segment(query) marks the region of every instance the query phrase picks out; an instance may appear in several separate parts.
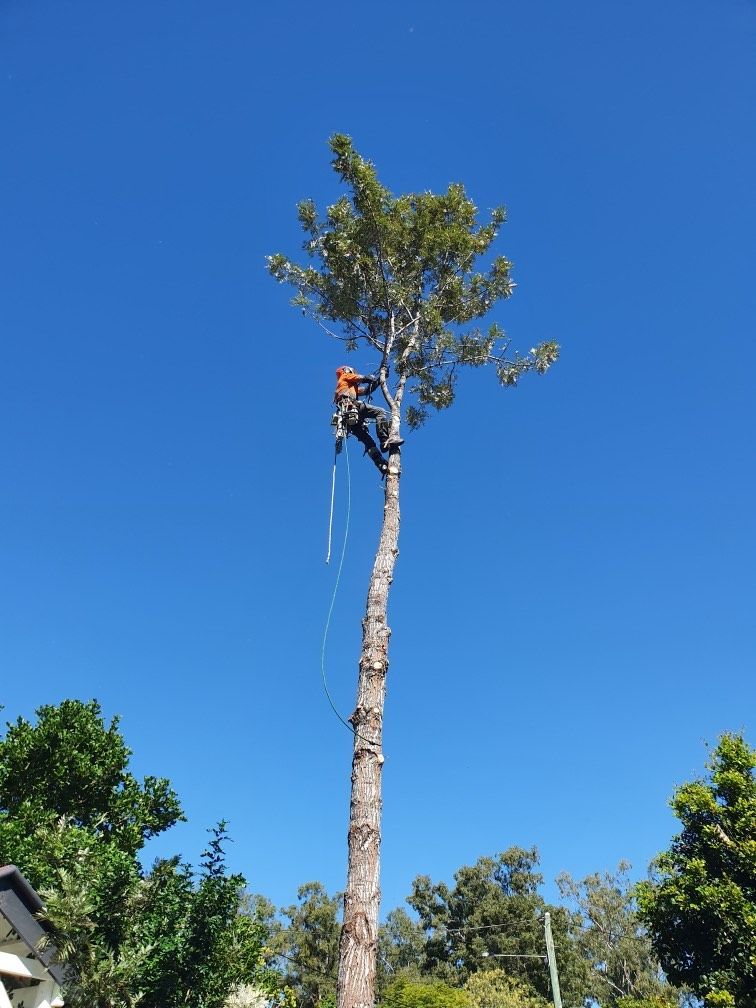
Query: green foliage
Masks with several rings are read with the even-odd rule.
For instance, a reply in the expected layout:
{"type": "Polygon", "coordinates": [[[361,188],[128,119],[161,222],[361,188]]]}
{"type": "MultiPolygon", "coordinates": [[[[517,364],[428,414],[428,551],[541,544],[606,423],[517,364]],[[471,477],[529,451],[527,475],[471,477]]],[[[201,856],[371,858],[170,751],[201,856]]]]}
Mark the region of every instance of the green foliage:
{"type": "Polygon", "coordinates": [[[112,945],[106,932],[96,922],[96,900],[93,884],[97,877],[97,864],[85,850],[69,869],[59,869],[56,885],[42,892],[56,945],[64,962],[72,968],[72,979],[66,990],[66,1003],[75,1008],[129,1008],[133,1005],[152,1006],[175,1006],[190,1003],[198,1008],[223,1008],[229,991],[252,983],[270,999],[279,988],[278,977],[265,967],[263,957],[266,932],[262,920],[239,911],[244,883],[243,877],[226,875],[222,844],[226,837],[224,824],[218,824],[205,854],[199,883],[194,886],[190,869],[176,860],[158,862],[150,875],[126,891],[120,913],[120,942],[112,945]]]}
{"type": "Polygon", "coordinates": [[[684,827],[654,863],[652,877],[638,886],[638,901],[641,914],[653,937],[654,947],[671,982],[688,985],[708,1005],[756,1005],[756,780],[754,776],[756,753],[738,733],[722,735],[708,765],[709,778],[686,784],[677,789],[670,804],[684,827]]]}
{"type": "MultiPolygon", "coordinates": [[[[96,832],[105,840],[127,853],[136,854],[148,838],[161,833],[183,817],[177,797],[166,779],[149,776],[140,785],[128,770],[130,752],[119,731],[117,716],[106,728],[98,702],[66,700],[59,705],[39,707],[35,726],[21,717],[9,726],[4,740],[0,741],[0,816],[4,819],[36,826],[50,821],[51,816],[66,818],[72,826],[96,832]]],[[[43,878],[34,878],[33,884],[41,883],[43,878]]]]}
{"type": "Polygon", "coordinates": [[[706,995],[705,1002],[706,1008],[735,1008],[736,1002],[735,997],[730,993],[726,991],[714,991],[706,995]]]}
{"type": "Polygon", "coordinates": [[[381,1008],[473,1008],[470,1000],[465,991],[450,986],[440,981],[420,983],[402,977],[393,982],[387,989],[380,1002],[381,1008]]]}
{"type": "Polygon", "coordinates": [[[573,903],[583,918],[583,928],[575,935],[578,947],[591,967],[591,994],[603,1007],[618,1008],[627,997],[641,998],[666,998],[676,1005],[677,1001],[671,988],[661,979],[658,961],[653,951],[650,938],[640,924],[628,875],[630,864],[621,863],[616,873],[594,874],[576,882],[566,872],[557,879],[561,894],[573,903]]]}
{"type": "Polygon", "coordinates": [[[186,904],[185,916],[180,924],[181,946],[177,951],[178,979],[172,996],[177,1004],[180,998],[199,1008],[222,1008],[231,989],[240,984],[263,984],[266,989],[273,989],[275,978],[264,969],[263,948],[267,935],[260,919],[239,911],[242,904],[245,882],[241,875],[227,875],[223,845],[227,838],[226,823],[222,822],[211,831],[211,839],[203,856],[199,883],[186,904]]]}
{"type": "MultiPolygon", "coordinates": [[[[580,921],[578,915],[569,913],[565,908],[548,906],[539,893],[542,877],[537,871],[538,859],[536,850],[513,847],[494,858],[480,858],[475,865],[462,867],[454,874],[455,885],[433,884],[428,876],[419,876],[413,884],[413,891],[408,901],[418,914],[426,935],[423,970],[460,986],[474,973],[491,966],[490,957],[498,955],[518,955],[543,956],[545,952],[543,917],[546,910],[551,912],[553,933],[563,995],[567,1004],[580,1004],[589,991],[589,970],[574,941],[580,921]]],[[[548,973],[543,960],[535,958],[513,958],[508,960],[508,973],[545,998],[549,993],[548,973]]]]}
{"type": "Polygon", "coordinates": [[[151,948],[140,974],[140,984],[147,993],[148,1002],[170,1004],[180,986],[186,916],[193,897],[193,874],[189,866],[174,858],[157,861],[142,882],[143,900],[141,911],[134,923],[137,940],[151,948]]]}
{"type": "Polygon", "coordinates": [[[57,884],[61,871],[71,872],[85,862],[94,923],[105,941],[115,947],[123,941],[126,924],[123,908],[142,873],[136,856],[148,838],[161,832],[183,817],[176,794],[165,779],[148,776],[140,785],[128,770],[130,752],[118,729],[118,718],[105,725],[98,702],[63,701],[60,705],[39,707],[36,725],[22,718],[9,725],[6,735],[0,742],[0,863],[16,863],[36,889],[50,889],[57,884]]]}
{"type": "Polygon", "coordinates": [[[383,991],[390,982],[400,974],[411,979],[419,979],[424,963],[425,932],[422,927],[411,918],[403,908],[396,908],[389,913],[384,924],[379,930],[378,957],[378,990],[383,991]]]}
{"type": "Polygon", "coordinates": [[[479,222],[477,209],[460,183],[451,184],[445,194],[411,193],[396,197],[379,182],[374,166],[356,152],[349,137],[337,134],[331,138],[332,166],[347,190],[321,217],[311,199],[298,204],[299,221],[305,233],[304,249],[309,264],[301,265],[278,253],[267,259],[272,277],[296,289],[292,304],[315,319],[331,335],[344,340],[346,350],[368,345],[380,354],[384,393],[398,424],[406,384],[414,399],[406,412],[409,427],[416,427],[426,419],[428,409],[444,409],[453,403],[458,369],[492,364],[502,385],[513,386],[525,371],[545,372],[558,357],[559,347],[552,341],[544,341],[525,355],[508,355],[509,341],[496,323],[483,330],[474,324],[514,290],[509,259],[488,254],[506,217],[503,207],[495,208],[487,222],[479,222]],[[388,365],[392,366],[395,379],[393,387],[388,386],[388,365]],[[343,336],[329,329],[334,323],[343,336]]]}
{"type": "Polygon", "coordinates": [[[65,994],[70,1008],[173,1008],[190,1003],[196,1008],[220,1008],[231,988],[253,983],[274,997],[278,979],[263,963],[266,924],[255,911],[240,912],[245,879],[226,874],[223,847],[225,823],[214,829],[199,878],[178,857],[158,862],[145,874],[137,857],[147,839],[183,817],[177,797],[166,780],[148,776],[140,785],[128,770],[130,752],[118,728],[118,718],[105,725],[98,703],[67,700],[57,706],[40,707],[36,725],[19,718],[0,742],[0,863],[15,863],[44,897],[57,946],[72,970],[65,994]]]}
{"type": "Polygon", "coordinates": [[[514,978],[502,969],[484,969],[470,976],[464,988],[470,998],[471,1008],[549,1008],[549,1002],[535,993],[531,987],[514,978]]]}
{"type": "Polygon", "coordinates": [[[338,919],[342,898],[341,893],[330,897],[320,881],[303,884],[298,891],[298,903],[283,909],[283,913],[289,920],[290,925],[272,936],[269,943],[271,950],[283,958],[283,966],[286,971],[286,983],[296,994],[298,1008],[328,1008],[335,997],[340,925],[338,919]]]}
{"type": "Polygon", "coordinates": [[[40,890],[53,929],[52,936],[60,958],[69,968],[69,981],[65,989],[65,1003],[71,1008],[133,1008],[143,1000],[139,980],[151,948],[130,939],[129,922],[134,920],[140,909],[140,893],[135,889],[127,891],[123,908],[122,941],[116,950],[96,923],[97,903],[92,881],[96,877],[97,865],[86,851],[82,851],[78,860],[72,863],[70,869],[59,868],[56,886],[40,890]]]}
{"type": "Polygon", "coordinates": [[[61,947],[71,950],[71,962],[79,973],[79,983],[67,994],[69,1001],[107,1006],[110,989],[127,1004],[139,995],[136,978],[147,957],[143,944],[131,941],[133,912],[141,874],[136,855],[148,838],[182,817],[178,800],[166,781],[148,777],[141,787],[127,769],[130,753],[119,732],[117,719],[105,726],[98,703],[67,700],[57,706],[41,706],[36,725],[21,718],[9,725],[5,738],[0,741],[0,863],[15,863],[37,889],[45,894],[61,947]]]}

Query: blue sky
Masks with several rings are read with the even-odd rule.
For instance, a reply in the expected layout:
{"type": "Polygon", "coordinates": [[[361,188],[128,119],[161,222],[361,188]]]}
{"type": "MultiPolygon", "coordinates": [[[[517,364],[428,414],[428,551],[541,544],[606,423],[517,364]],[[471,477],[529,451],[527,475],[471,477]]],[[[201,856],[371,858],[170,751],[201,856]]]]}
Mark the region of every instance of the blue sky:
{"type": "MultiPolygon", "coordinates": [[[[391,602],[392,658],[386,715],[384,912],[401,902],[418,872],[448,879],[458,866],[513,844],[538,845],[548,880],[563,869],[580,876],[629,858],[639,876],[675,830],[666,802],[674,786],[702,770],[707,742],[724,730],[743,729],[754,743],[754,422],[756,5],[748,0],[531,1],[476,3],[296,4],[5,0],[0,13],[2,259],[0,697],[10,718],[66,697],[99,698],[107,714],[121,713],[137,771],[170,777],[190,820],[153,843],[146,856],[179,852],[196,861],[208,826],[227,817],[234,840],[230,864],[279,905],[292,902],[298,885],[316,877],[335,890],[344,882],[350,737],[329,710],[320,685],[319,648],[335,572],[324,565],[331,469],[330,395],[341,348],[288,307],[288,294],[264,274],[264,255],[300,248],[294,204],[307,195],[326,205],[340,194],[325,142],[333,131],[348,132],[394,192],[443,188],[460,179],[482,210],[504,202],[510,212],[498,248],[515,262],[516,295],[494,315],[522,351],[543,339],[558,339],[564,356],[550,374],[502,391],[491,374],[473,373],[460,382],[457,406],[408,439],[404,452],[401,553],[391,602]]],[[[361,611],[382,508],[373,468],[354,451],[351,537],[328,652],[330,688],[344,714],[353,704],[361,611]]],[[[343,529],[343,469],[335,528],[343,529]]],[[[376,362],[364,354],[349,362],[368,371],[376,362]]]]}

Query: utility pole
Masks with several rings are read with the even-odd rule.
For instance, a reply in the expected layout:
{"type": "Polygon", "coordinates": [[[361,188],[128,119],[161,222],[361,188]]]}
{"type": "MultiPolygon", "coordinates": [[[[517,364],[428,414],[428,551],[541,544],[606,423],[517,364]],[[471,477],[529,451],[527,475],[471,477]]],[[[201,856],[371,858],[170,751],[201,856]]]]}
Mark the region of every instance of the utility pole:
{"type": "Polygon", "coordinates": [[[551,924],[550,913],[546,911],[544,920],[545,928],[545,936],[547,955],[547,959],[549,967],[553,999],[555,1008],[562,1008],[562,1004],[554,946],[551,928],[551,924]]]}

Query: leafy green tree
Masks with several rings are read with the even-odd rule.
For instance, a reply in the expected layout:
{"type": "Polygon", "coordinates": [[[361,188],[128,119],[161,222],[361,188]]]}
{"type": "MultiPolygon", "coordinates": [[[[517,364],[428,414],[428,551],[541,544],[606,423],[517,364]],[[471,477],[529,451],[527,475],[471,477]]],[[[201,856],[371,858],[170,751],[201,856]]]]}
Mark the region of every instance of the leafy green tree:
{"type": "Polygon", "coordinates": [[[465,985],[465,990],[470,998],[471,1008],[549,1008],[549,1002],[535,993],[532,988],[508,974],[504,969],[485,969],[471,975],[465,985]]]}
{"type": "Polygon", "coordinates": [[[656,997],[677,1000],[673,989],[662,979],[658,960],[653,950],[650,938],[640,921],[635,906],[633,888],[629,879],[630,864],[622,862],[615,873],[593,874],[578,882],[565,872],[557,880],[561,894],[576,907],[583,920],[583,928],[576,932],[576,941],[581,952],[591,966],[591,994],[601,1005],[616,1008],[623,999],[656,997]]]}
{"type": "MultiPolygon", "coordinates": [[[[136,854],[150,837],[157,835],[184,818],[177,796],[166,779],[148,775],[140,784],[127,769],[131,754],[118,728],[120,718],[114,717],[106,727],[98,701],[65,700],[57,706],[47,705],[38,708],[36,725],[20,717],[9,726],[5,737],[0,743],[0,822],[6,830],[25,821],[32,827],[62,816],[77,828],[93,830],[125,852],[136,854]]],[[[36,881],[42,881],[46,865],[42,861],[36,881]]]]}
{"type": "Polygon", "coordinates": [[[335,1003],[336,971],[338,959],[339,925],[338,917],[342,894],[330,896],[320,882],[314,881],[302,885],[298,890],[298,903],[283,909],[282,913],[288,918],[290,924],[271,938],[270,943],[271,950],[283,958],[286,971],[286,983],[296,994],[298,1008],[325,1008],[335,1003]]]}
{"type": "Polygon", "coordinates": [[[182,862],[179,857],[155,861],[151,870],[143,879],[140,886],[141,902],[139,913],[129,914],[134,930],[131,942],[146,946],[149,950],[135,981],[143,992],[146,1005],[172,1005],[179,999],[182,983],[182,972],[186,959],[187,916],[194,897],[194,874],[190,866],[182,862]]]}
{"type": "Polygon", "coordinates": [[[64,988],[65,1002],[68,1008],[133,1008],[142,1002],[143,994],[139,981],[150,953],[150,947],[135,941],[127,922],[133,920],[139,911],[139,895],[135,888],[124,893],[122,939],[118,947],[114,947],[96,923],[98,906],[92,879],[96,878],[97,866],[87,850],[82,850],[77,860],[58,871],[55,885],[40,891],[52,929],[52,937],[60,959],[67,967],[67,982],[64,988]]]}
{"type": "Polygon", "coordinates": [[[131,754],[119,730],[117,717],[105,725],[98,703],[67,700],[56,706],[41,706],[36,725],[19,717],[0,741],[0,863],[15,863],[44,897],[57,944],[72,970],[65,1000],[73,1008],[176,1008],[189,1002],[197,1008],[216,1008],[233,986],[252,982],[276,994],[276,978],[263,964],[264,922],[254,913],[240,913],[244,878],[227,874],[223,855],[224,823],[215,829],[198,878],[178,857],[157,862],[150,873],[143,872],[138,856],[147,840],[183,817],[178,799],[167,780],[149,776],[139,784],[127,768],[131,754]]]}
{"type": "Polygon", "coordinates": [[[455,884],[433,883],[428,876],[418,876],[408,901],[418,915],[426,933],[425,970],[461,986],[472,974],[490,966],[492,956],[507,956],[507,972],[543,997],[549,996],[549,975],[544,961],[533,956],[545,956],[543,918],[546,911],[550,911],[562,993],[566,1004],[581,1004],[588,995],[590,987],[589,969],[574,941],[580,925],[580,917],[562,907],[549,906],[538,891],[543,879],[537,870],[538,860],[537,850],[513,847],[495,857],[481,857],[475,865],[462,867],[454,875],[455,884]]]}
{"type": "Polygon", "coordinates": [[[671,842],[670,849],[659,856],[653,865],[651,878],[638,886],[638,901],[642,919],[652,935],[654,948],[670,981],[687,985],[710,1006],[744,1006],[756,1004],[756,780],[754,776],[756,753],[740,734],[724,733],[708,762],[709,777],[680,786],[670,802],[683,830],[671,842]]]}
{"type": "Polygon", "coordinates": [[[231,989],[242,984],[255,984],[272,993],[275,988],[275,977],[265,967],[263,948],[267,935],[261,920],[257,916],[239,912],[243,901],[245,881],[242,875],[227,875],[223,845],[227,838],[226,823],[222,822],[211,831],[212,837],[203,856],[200,881],[187,904],[187,912],[182,931],[183,941],[178,955],[179,981],[175,996],[199,1008],[222,1008],[231,989]]]}
{"type": "Polygon", "coordinates": [[[149,838],[162,832],[184,817],[176,795],[166,779],[147,776],[140,785],[127,768],[131,754],[118,729],[118,717],[105,725],[98,702],[63,701],[59,706],[44,705],[38,709],[36,725],[22,718],[11,724],[0,744],[0,862],[17,864],[37,889],[48,889],[56,883],[58,870],[73,868],[81,851],[86,850],[91,892],[93,920],[105,940],[115,946],[122,941],[127,923],[122,910],[141,873],[137,855],[149,838]]]}
{"type": "Polygon", "coordinates": [[[198,1008],[222,1008],[230,991],[252,983],[272,1001],[281,992],[280,978],[264,965],[265,928],[260,918],[239,912],[244,879],[226,874],[222,844],[225,839],[224,823],[213,829],[198,883],[194,885],[191,870],[176,860],[158,862],[152,873],[124,894],[120,943],[114,947],[95,921],[96,903],[92,882],[96,877],[96,864],[85,850],[69,868],[58,870],[57,885],[41,892],[54,930],[54,940],[71,972],[65,1002],[73,1008],[129,1008],[138,1004],[146,1008],[172,1008],[189,1003],[198,1008]]]}
{"type": "Polygon", "coordinates": [[[386,991],[380,1003],[381,1008],[472,1008],[471,1002],[466,992],[439,981],[420,983],[402,977],[393,982],[386,991]]]}
{"type": "Polygon", "coordinates": [[[463,368],[492,366],[503,386],[514,386],[526,371],[544,372],[557,359],[558,346],[550,341],[540,343],[526,355],[511,354],[502,329],[494,323],[484,331],[477,325],[497,303],[512,294],[511,264],[505,256],[488,255],[506,216],[502,207],[494,210],[489,221],[480,224],[477,209],[461,184],[452,184],[444,194],[412,193],[395,197],[378,179],[373,165],[358,154],[348,136],[332,137],[333,167],[347,191],[321,217],[311,199],[300,202],[298,210],[307,262],[303,265],[278,252],[268,260],[273,277],[295,288],[294,304],[344,344],[344,350],[364,349],[376,354],[378,383],[390,417],[390,443],[379,541],[369,586],[360,658],[356,707],[350,719],[354,730],[347,880],[339,961],[339,1007],[349,1008],[374,1004],[380,891],[379,868],[383,717],[390,632],[387,621],[388,596],[398,552],[402,430],[404,421],[411,430],[424,421],[430,409],[443,410],[453,403],[457,376],[463,368]]]}
{"type": "Polygon", "coordinates": [[[424,960],[425,933],[421,925],[413,920],[403,908],[396,908],[387,915],[386,921],[379,931],[378,980],[379,991],[383,992],[388,984],[401,975],[410,979],[419,979],[423,970],[424,960]]]}

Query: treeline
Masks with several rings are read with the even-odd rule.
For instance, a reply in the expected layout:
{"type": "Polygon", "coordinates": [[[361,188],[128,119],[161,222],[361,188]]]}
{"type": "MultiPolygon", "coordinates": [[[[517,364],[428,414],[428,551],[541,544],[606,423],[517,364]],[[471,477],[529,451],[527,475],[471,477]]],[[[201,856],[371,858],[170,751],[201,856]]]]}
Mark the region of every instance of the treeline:
{"type": "MultiPolygon", "coordinates": [[[[249,896],[246,878],[228,872],[224,857],[225,822],[213,827],[197,868],[177,856],[143,869],[139,858],[147,841],[183,818],[179,799],[167,780],[151,776],[138,782],[129,771],[130,754],[116,719],[106,724],[97,702],[68,701],[38,709],[35,723],[18,718],[0,741],[0,864],[15,863],[44,898],[61,957],[73,967],[65,1002],[72,1008],[267,1008],[333,1008],[341,898],[314,881],[301,886],[295,904],[277,910],[264,896],[249,896]]],[[[724,735],[712,754],[707,778],[680,787],[671,802],[683,828],[653,865],[648,881],[632,886],[627,865],[577,881],[565,873],[557,879],[561,901],[551,906],[544,899],[536,849],[511,848],[458,869],[451,885],[418,875],[406,904],[388,913],[379,938],[379,1004],[388,1008],[547,1008],[552,997],[545,959],[544,916],[549,911],[565,1008],[674,1008],[705,1003],[710,1008],[756,1005],[756,754],[739,735],[724,735]]]]}
{"type": "MultiPolygon", "coordinates": [[[[552,1004],[548,968],[545,960],[544,915],[550,913],[563,1002],[567,1007],[591,1003],[620,1008],[678,1005],[679,993],[662,979],[650,940],[639,923],[625,864],[613,875],[596,875],[578,882],[564,874],[558,881],[566,904],[549,905],[539,892],[543,879],[538,870],[537,851],[513,847],[495,857],[485,857],[456,871],[452,887],[421,875],[415,879],[408,902],[413,914],[400,907],[389,913],[380,933],[378,986],[382,1004],[397,1008],[431,1005],[442,1008],[542,1008],[552,1004]]],[[[323,964],[337,963],[339,894],[330,895],[315,881],[300,888],[298,903],[284,909],[282,923],[266,908],[271,948],[286,954],[286,979],[302,1008],[330,1005],[335,986],[323,964]]]]}

